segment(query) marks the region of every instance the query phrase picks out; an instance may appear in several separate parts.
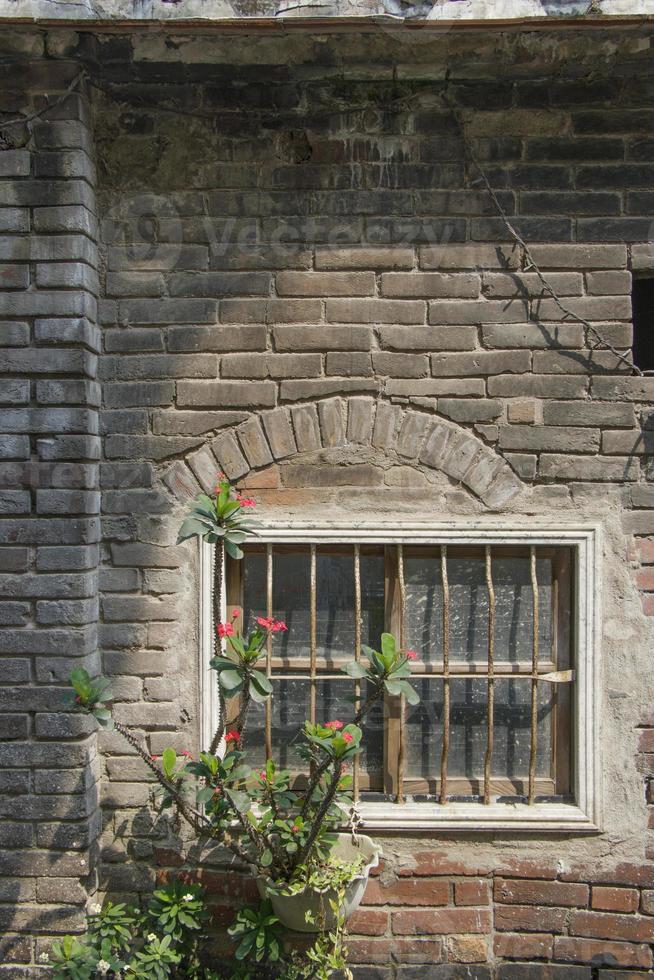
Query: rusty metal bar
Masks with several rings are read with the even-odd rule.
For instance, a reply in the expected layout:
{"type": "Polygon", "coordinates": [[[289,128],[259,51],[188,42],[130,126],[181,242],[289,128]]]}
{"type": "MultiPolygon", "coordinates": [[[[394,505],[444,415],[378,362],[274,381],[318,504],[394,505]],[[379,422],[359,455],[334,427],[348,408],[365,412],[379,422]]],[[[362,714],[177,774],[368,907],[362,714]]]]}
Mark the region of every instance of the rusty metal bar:
{"type": "Polygon", "coordinates": [[[310,693],[310,724],[316,724],[316,718],[317,674],[316,670],[317,656],[317,572],[316,545],[311,543],[310,550],[310,680],[311,684],[310,693]]]}
{"type": "MultiPolygon", "coordinates": [[[[354,543],[354,596],[355,600],[354,619],[354,650],[355,662],[359,663],[361,659],[361,578],[360,555],[360,544],[354,543]]],[[[356,755],[353,761],[353,801],[358,803],[360,791],[360,757],[356,755]]],[[[361,685],[360,678],[355,678],[355,696],[354,711],[358,713],[361,703],[361,685]]]]}
{"type": "Polygon", "coordinates": [[[440,803],[444,806],[447,802],[447,778],[450,732],[450,674],[449,651],[449,582],[447,568],[447,545],[441,545],[441,572],[443,609],[442,614],[443,683],[443,735],[440,774],[440,803]]]}
{"type": "Polygon", "coordinates": [[[530,752],[529,775],[528,805],[533,805],[535,798],[535,787],[537,756],[538,697],[538,670],[539,648],[539,592],[537,576],[536,548],[532,546],[530,550],[530,563],[533,609],[532,660],[530,735],[530,752]]]}
{"type": "MultiPolygon", "coordinates": [[[[398,761],[398,780],[396,802],[401,804],[405,802],[404,785],[406,762],[406,734],[405,730],[406,720],[406,707],[404,695],[400,695],[399,712],[399,738],[398,761]]],[[[406,645],[405,628],[405,613],[406,591],[404,573],[404,567],[403,544],[398,544],[397,549],[398,571],[398,581],[400,596],[400,609],[399,642],[400,647],[403,651],[406,645]]]]}
{"type": "Polygon", "coordinates": [[[491,772],[494,736],[494,631],[495,609],[495,595],[492,576],[492,554],[491,547],[487,545],[485,549],[486,581],[488,593],[488,656],[487,703],[487,743],[484,767],[484,804],[488,805],[491,801],[491,772]]]}
{"type": "MultiPolygon", "coordinates": [[[[269,543],[266,548],[266,576],[267,610],[266,614],[269,619],[273,616],[273,546],[269,543]]],[[[271,699],[267,698],[265,704],[265,751],[267,760],[272,758],[272,708],[271,699]]],[[[266,666],[266,674],[269,679],[272,674],[272,660],[273,638],[272,632],[269,629],[267,639],[266,666]]]]}

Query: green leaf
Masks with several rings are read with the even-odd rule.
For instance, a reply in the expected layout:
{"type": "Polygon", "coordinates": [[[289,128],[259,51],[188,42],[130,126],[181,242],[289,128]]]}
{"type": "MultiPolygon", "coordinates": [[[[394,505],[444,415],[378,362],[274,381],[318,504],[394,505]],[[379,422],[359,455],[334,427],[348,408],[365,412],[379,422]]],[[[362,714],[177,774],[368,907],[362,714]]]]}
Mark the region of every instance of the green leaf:
{"type": "Polygon", "coordinates": [[[187,518],[182,524],[179,530],[176,543],[178,544],[195,536],[204,537],[208,532],[209,528],[204,524],[194,518],[187,518]]]}
{"type": "Polygon", "coordinates": [[[162,764],[164,773],[169,780],[174,773],[177,757],[175,749],[169,747],[164,750],[162,757],[162,764]]]}
{"type": "Polygon", "coordinates": [[[251,681],[253,686],[260,695],[265,698],[271,695],[273,690],[270,680],[260,671],[253,671],[250,676],[251,681]]]}
{"type": "Polygon", "coordinates": [[[198,791],[196,798],[198,805],[206,804],[213,796],[215,791],[214,788],[209,786],[202,789],[198,791]]]}
{"type": "Polygon", "coordinates": [[[411,684],[405,681],[402,682],[403,692],[408,704],[413,706],[420,703],[420,697],[411,684]]]}
{"type": "Polygon", "coordinates": [[[389,633],[382,633],[381,638],[381,651],[385,658],[394,659],[397,653],[395,637],[389,633]]]}
{"type": "Polygon", "coordinates": [[[225,539],[225,549],[228,555],[232,558],[236,560],[244,558],[244,553],[241,548],[231,542],[227,536],[225,539]]]}
{"type": "Polygon", "coordinates": [[[251,803],[250,798],[247,793],[235,790],[231,790],[227,789],[226,793],[236,809],[239,813],[243,813],[250,809],[251,803]]]}
{"type": "Polygon", "coordinates": [[[273,859],[273,855],[270,849],[266,849],[263,853],[260,860],[260,864],[265,867],[271,866],[273,859]]]}
{"type": "Polygon", "coordinates": [[[90,684],[90,675],[84,668],[78,667],[72,670],[70,677],[70,681],[74,688],[79,691],[80,688],[87,688],[90,684]]]}
{"type": "Polygon", "coordinates": [[[351,661],[340,668],[343,672],[354,678],[363,678],[367,676],[368,672],[366,668],[361,664],[355,661],[351,661]]]}
{"type": "Polygon", "coordinates": [[[219,683],[224,692],[230,696],[234,695],[243,687],[243,676],[236,670],[224,670],[219,673],[219,683]]]}

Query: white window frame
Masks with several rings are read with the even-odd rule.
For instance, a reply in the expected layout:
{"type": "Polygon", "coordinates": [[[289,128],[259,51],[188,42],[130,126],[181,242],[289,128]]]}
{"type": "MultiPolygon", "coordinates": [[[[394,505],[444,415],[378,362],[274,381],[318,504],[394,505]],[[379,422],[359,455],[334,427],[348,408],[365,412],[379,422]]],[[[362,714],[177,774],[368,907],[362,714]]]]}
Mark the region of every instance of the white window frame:
{"type": "MultiPolygon", "coordinates": [[[[601,677],[600,648],[601,572],[601,525],[592,523],[572,524],[521,517],[509,522],[491,521],[473,517],[443,522],[406,522],[388,524],[377,522],[282,522],[268,519],[256,539],[260,543],[377,544],[566,546],[572,549],[575,578],[574,639],[573,660],[575,679],[572,709],[574,729],[573,781],[574,804],[556,803],[527,804],[519,803],[421,803],[361,802],[356,806],[366,829],[385,831],[501,831],[551,833],[599,832],[601,827],[601,773],[599,765],[599,728],[601,677]]],[[[217,685],[208,663],[213,655],[212,608],[213,546],[202,543],[200,559],[200,655],[201,727],[204,746],[209,744],[218,719],[217,685]]]]}

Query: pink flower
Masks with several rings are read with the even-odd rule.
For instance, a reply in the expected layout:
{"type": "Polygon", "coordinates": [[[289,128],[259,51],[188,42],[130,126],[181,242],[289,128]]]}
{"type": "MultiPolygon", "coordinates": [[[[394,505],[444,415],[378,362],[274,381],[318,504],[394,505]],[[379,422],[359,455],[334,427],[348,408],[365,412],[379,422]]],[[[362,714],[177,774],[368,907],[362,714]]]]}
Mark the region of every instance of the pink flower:
{"type": "Polygon", "coordinates": [[[287,631],[288,629],[287,625],[283,621],[279,620],[273,623],[272,630],[274,632],[287,631]]]}
{"type": "Polygon", "coordinates": [[[232,613],[232,621],[236,620],[240,616],[240,612],[238,609],[234,609],[232,613]]]}
{"type": "Polygon", "coordinates": [[[267,775],[265,771],[261,771],[259,774],[260,779],[265,782],[267,782],[267,775]]]}
{"type": "Polygon", "coordinates": [[[156,762],[158,760],[158,756],[154,755],[152,755],[151,754],[150,759],[152,762],[156,762]]]}
{"type": "Polygon", "coordinates": [[[240,733],[236,730],[231,730],[226,733],[225,738],[226,743],[239,743],[241,739],[240,733]]]}
{"type": "Polygon", "coordinates": [[[419,659],[419,655],[413,650],[407,650],[406,653],[406,658],[409,660],[414,661],[419,659]]]}
{"type": "Polygon", "coordinates": [[[256,501],[252,498],[239,498],[239,502],[242,507],[256,507],[256,501]]]}
{"type": "Polygon", "coordinates": [[[235,632],[232,623],[219,623],[216,628],[218,636],[222,639],[223,638],[234,635],[235,632]]]}
{"type": "Polygon", "coordinates": [[[325,723],[324,727],[330,729],[335,730],[339,730],[343,728],[343,723],[339,720],[333,720],[325,723]]]}
{"type": "Polygon", "coordinates": [[[297,825],[295,824],[291,827],[291,831],[294,833],[296,833],[300,832],[301,828],[297,825]]]}
{"type": "Polygon", "coordinates": [[[192,754],[187,750],[180,751],[180,755],[186,758],[192,758],[192,754]]]}
{"type": "Polygon", "coordinates": [[[342,736],[343,740],[347,743],[351,743],[353,740],[353,736],[348,732],[344,732],[342,736]]]}

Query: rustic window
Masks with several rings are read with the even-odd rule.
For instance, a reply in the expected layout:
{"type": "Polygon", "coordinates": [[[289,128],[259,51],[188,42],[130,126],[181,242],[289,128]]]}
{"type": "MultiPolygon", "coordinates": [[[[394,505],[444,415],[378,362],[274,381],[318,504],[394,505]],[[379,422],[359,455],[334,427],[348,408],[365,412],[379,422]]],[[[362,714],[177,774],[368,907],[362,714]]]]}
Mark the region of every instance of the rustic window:
{"type": "Polygon", "coordinates": [[[537,813],[577,814],[587,775],[576,771],[584,762],[589,735],[580,736],[575,705],[587,705],[589,676],[585,670],[580,690],[575,652],[579,638],[579,550],[575,544],[494,540],[455,538],[425,543],[395,531],[388,540],[370,540],[356,532],[285,538],[280,529],[271,540],[247,546],[244,560],[227,562],[227,616],[236,609],[246,630],[261,614],[283,619],[290,629],[272,645],[266,662],[275,695],[269,704],[254,706],[247,747],[255,765],[271,753],[285,768],[300,768],[295,736],[305,717],[318,722],[352,717],[353,704],[366,698],[365,686],[339,671],[346,661],[365,658],[364,646],[378,647],[382,631],[391,632],[418,657],[412,662],[413,684],[422,699],[415,707],[391,696],[372,710],[364,725],[364,751],[354,764],[354,794],[363,812],[377,813],[381,823],[399,803],[404,814],[429,811],[431,819],[456,821],[463,814],[537,813]]]}

